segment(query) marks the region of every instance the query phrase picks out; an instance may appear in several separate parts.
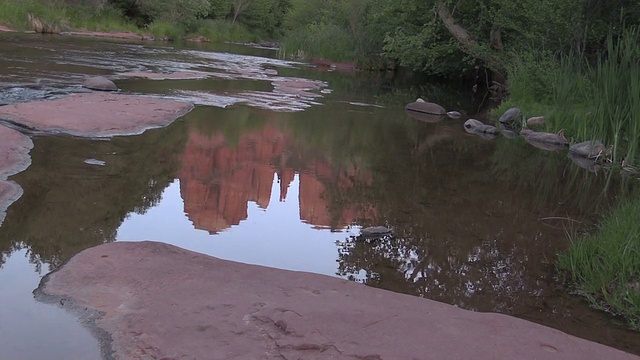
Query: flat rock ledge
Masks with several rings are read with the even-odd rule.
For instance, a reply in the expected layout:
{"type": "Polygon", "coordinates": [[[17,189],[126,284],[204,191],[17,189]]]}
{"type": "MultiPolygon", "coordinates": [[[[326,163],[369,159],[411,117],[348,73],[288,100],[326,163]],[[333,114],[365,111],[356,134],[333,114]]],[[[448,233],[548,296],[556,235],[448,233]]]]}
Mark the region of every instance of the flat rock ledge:
{"type": "Polygon", "coordinates": [[[58,270],[46,276],[36,292],[37,298],[71,310],[88,322],[102,342],[105,358],[124,359],[386,359],[638,359],[638,357],[543,326],[504,315],[471,312],[438,302],[368,287],[341,279],[308,273],[287,271],[226,261],[156,242],[117,242],[101,245],[81,252],[58,270]]]}
{"type": "Polygon", "coordinates": [[[29,137],[9,128],[0,125],[0,226],[3,223],[8,207],[18,199],[22,195],[23,191],[19,185],[11,181],[7,181],[8,177],[24,170],[30,165],[31,161],[29,153],[33,147],[33,143],[29,137]]]}
{"type": "Polygon", "coordinates": [[[130,95],[96,92],[69,95],[55,100],[42,100],[4,106],[0,107],[0,118],[30,129],[54,134],[59,133],[85,137],[108,137],[122,135],[133,135],[141,133],[148,129],[167,126],[176,119],[184,115],[194,108],[192,104],[178,101],[137,95],[130,95]]]}

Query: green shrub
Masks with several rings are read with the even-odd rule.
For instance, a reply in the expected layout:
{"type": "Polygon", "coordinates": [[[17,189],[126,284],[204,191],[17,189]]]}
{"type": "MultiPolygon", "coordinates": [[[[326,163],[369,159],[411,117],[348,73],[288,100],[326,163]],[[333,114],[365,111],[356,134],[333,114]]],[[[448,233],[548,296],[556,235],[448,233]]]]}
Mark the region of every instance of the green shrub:
{"type": "Polygon", "coordinates": [[[571,235],[571,244],[568,251],[559,255],[558,260],[558,268],[568,273],[576,293],[584,296],[596,307],[624,317],[634,330],[640,330],[640,223],[637,218],[640,213],[640,195],[625,201],[609,215],[605,216],[599,226],[593,234],[582,236],[575,234],[571,235]]]}

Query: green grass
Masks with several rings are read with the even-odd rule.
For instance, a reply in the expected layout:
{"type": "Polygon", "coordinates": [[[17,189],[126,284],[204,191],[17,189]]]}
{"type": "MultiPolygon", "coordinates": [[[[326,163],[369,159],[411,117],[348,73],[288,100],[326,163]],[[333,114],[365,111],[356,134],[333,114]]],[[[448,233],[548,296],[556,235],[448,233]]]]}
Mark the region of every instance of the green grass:
{"type": "Polygon", "coordinates": [[[6,25],[18,30],[34,30],[33,25],[29,21],[29,13],[55,32],[70,30],[122,31],[137,31],[136,27],[125,20],[121,13],[113,7],[107,5],[99,9],[87,6],[71,5],[62,0],[25,0],[19,1],[0,0],[0,24],[6,25]]]}
{"type": "Polygon", "coordinates": [[[558,256],[558,268],[562,271],[566,271],[572,282],[576,293],[586,297],[593,306],[623,317],[633,329],[640,330],[640,223],[637,218],[640,213],[640,196],[625,201],[615,210],[603,218],[598,228],[593,234],[581,236],[576,234],[571,234],[571,245],[568,251],[558,256]]]}
{"type": "Polygon", "coordinates": [[[178,24],[166,21],[159,20],[152,23],[147,27],[147,31],[151,33],[155,39],[160,40],[162,39],[167,40],[178,40],[182,38],[185,32],[183,28],[178,24]]]}
{"type": "Polygon", "coordinates": [[[307,28],[298,30],[287,35],[280,43],[280,57],[285,58],[292,57],[302,57],[306,59],[321,58],[337,61],[353,62],[358,61],[356,41],[353,37],[347,30],[335,25],[313,24],[307,28]]]}
{"type": "Polygon", "coordinates": [[[233,24],[232,22],[225,20],[201,20],[196,25],[194,31],[189,32],[186,38],[201,36],[212,42],[228,41],[241,42],[255,41],[256,37],[249,32],[245,27],[237,23],[233,24]]]}

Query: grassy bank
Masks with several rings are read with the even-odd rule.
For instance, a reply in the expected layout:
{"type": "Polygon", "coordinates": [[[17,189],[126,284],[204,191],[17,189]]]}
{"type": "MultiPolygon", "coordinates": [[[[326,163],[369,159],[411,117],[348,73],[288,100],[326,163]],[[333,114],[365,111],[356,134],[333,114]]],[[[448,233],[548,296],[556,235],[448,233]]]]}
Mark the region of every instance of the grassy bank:
{"type": "Polygon", "coordinates": [[[544,115],[547,120],[547,130],[555,132],[563,130],[572,143],[598,139],[613,149],[612,162],[620,165],[623,159],[627,165],[637,165],[640,147],[640,31],[636,28],[629,28],[617,37],[612,36],[608,37],[606,52],[596,59],[569,54],[560,56],[550,53],[525,54],[514,60],[509,68],[509,87],[510,97],[495,113],[500,114],[509,107],[517,106],[528,116],[544,115]]]}
{"type": "Polygon", "coordinates": [[[640,197],[636,196],[625,201],[614,211],[603,218],[597,230],[591,235],[580,236],[575,234],[571,235],[571,245],[568,251],[560,255],[558,259],[558,267],[569,274],[575,290],[579,294],[587,298],[590,303],[595,307],[624,317],[634,330],[640,331],[640,223],[637,218],[640,213],[640,197]]]}
{"type": "Polygon", "coordinates": [[[225,20],[197,19],[190,22],[189,26],[164,20],[157,20],[142,28],[137,27],[132,21],[124,16],[121,10],[108,3],[98,7],[82,5],[72,5],[64,0],[24,0],[22,1],[0,1],[0,24],[5,25],[17,30],[42,32],[47,33],[57,33],[68,31],[128,32],[152,35],[155,39],[176,40],[194,38],[204,39],[208,41],[254,41],[258,39],[252,34],[242,25],[225,20]]]}
{"type": "Polygon", "coordinates": [[[62,31],[75,30],[110,31],[139,31],[134,25],[125,20],[120,11],[111,6],[107,5],[98,8],[86,6],[70,5],[62,0],[45,1],[41,0],[24,0],[19,2],[13,1],[0,1],[0,24],[6,25],[17,30],[34,30],[40,32],[57,33],[62,31]]]}

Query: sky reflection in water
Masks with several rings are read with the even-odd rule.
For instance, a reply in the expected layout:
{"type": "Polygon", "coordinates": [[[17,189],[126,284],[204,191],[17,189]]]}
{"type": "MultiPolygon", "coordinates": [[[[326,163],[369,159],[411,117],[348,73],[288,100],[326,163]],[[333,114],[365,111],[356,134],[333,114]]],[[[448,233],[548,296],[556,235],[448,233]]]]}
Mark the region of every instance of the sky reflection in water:
{"type": "Polygon", "coordinates": [[[205,230],[193,231],[194,225],[185,215],[178,181],[171,184],[164,192],[160,204],[143,215],[131,214],[118,230],[117,240],[153,240],[160,241],[198,252],[225,259],[283,269],[303,271],[335,276],[338,268],[337,262],[331,260],[336,259],[337,249],[335,241],[344,239],[351,233],[357,233],[359,227],[337,232],[329,229],[319,229],[312,225],[300,221],[298,198],[299,177],[296,176],[284,201],[280,201],[278,180],[274,178],[269,204],[266,209],[262,209],[254,202],[248,202],[248,217],[239,224],[216,234],[211,234],[205,230]]]}

